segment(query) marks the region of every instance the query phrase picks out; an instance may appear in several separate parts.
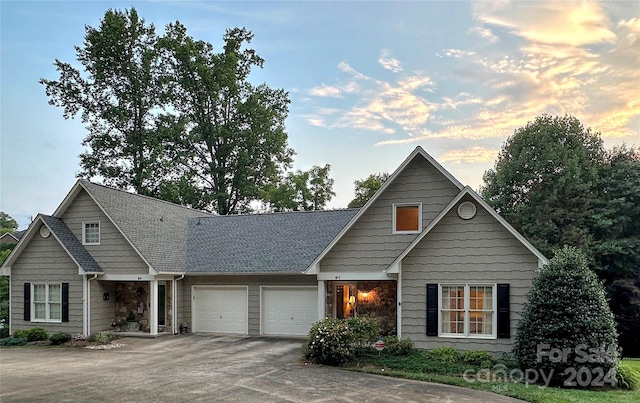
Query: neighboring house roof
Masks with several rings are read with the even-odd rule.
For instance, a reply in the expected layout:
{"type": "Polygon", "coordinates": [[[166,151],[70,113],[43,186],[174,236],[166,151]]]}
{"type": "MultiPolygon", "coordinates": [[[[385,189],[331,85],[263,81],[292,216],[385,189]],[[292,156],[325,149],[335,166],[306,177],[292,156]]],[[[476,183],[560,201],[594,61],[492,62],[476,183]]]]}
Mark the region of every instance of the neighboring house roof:
{"type": "Polygon", "coordinates": [[[60,217],[73,200],[79,191],[80,187],[86,191],[146,263],[157,272],[184,272],[186,249],[187,223],[189,218],[198,217],[212,217],[211,214],[157,199],[128,192],[92,183],[86,180],[78,180],[75,186],[53,215],[60,217]]]}
{"type": "Polygon", "coordinates": [[[462,190],[464,186],[421,147],[417,146],[414,150],[374,194],[350,221],[311,263],[305,271],[308,274],[316,274],[318,269],[318,264],[326,255],[379,197],[401,174],[415,158],[423,158],[429,162],[432,166],[454,184],[458,189],[462,190]]]}
{"type": "Polygon", "coordinates": [[[298,212],[198,218],[189,220],[187,250],[187,272],[234,273],[302,273],[316,257],[357,213],[357,209],[298,212]]]}
{"type": "Polygon", "coordinates": [[[22,238],[22,237],[26,232],[26,230],[23,230],[15,232],[12,235],[18,240],[22,238]]]}
{"type": "Polygon", "coordinates": [[[8,268],[7,272],[2,274],[8,275],[12,264],[39,230],[41,226],[40,223],[44,224],[70,257],[78,266],[79,270],[88,273],[100,273],[104,272],[68,227],[61,219],[55,217],[39,214],[33,221],[25,232],[20,241],[3,264],[3,269],[8,268]]]}
{"type": "Polygon", "coordinates": [[[546,265],[548,262],[547,258],[539,251],[504,219],[496,212],[474,191],[467,185],[432,221],[405,249],[389,266],[386,273],[398,273],[399,264],[409,253],[427,234],[433,230],[437,225],[447,214],[452,208],[459,203],[466,194],[473,198],[475,202],[481,206],[492,216],[524,246],[534,255],[538,258],[540,265],[546,265]]]}
{"type": "Polygon", "coordinates": [[[17,243],[19,240],[19,238],[13,233],[8,232],[3,234],[0,237],[0,243],[17,243]]]}

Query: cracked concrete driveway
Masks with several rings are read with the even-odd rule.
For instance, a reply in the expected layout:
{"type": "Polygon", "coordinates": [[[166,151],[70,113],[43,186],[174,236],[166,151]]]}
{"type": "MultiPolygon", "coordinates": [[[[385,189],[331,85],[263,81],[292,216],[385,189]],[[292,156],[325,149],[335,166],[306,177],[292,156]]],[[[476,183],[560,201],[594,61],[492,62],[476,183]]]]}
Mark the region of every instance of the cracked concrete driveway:
{"type": "Polygon", "coordinates": [[[350,372],[328,367],[306,365],[298,361],[301,340],[247,337],[235,337],[191,334],[161,337],[154,339],[126,338],[116,341],[126,346],[111,350],[36,347],[4,348],[0,351],[0,400],[4,403],[14,401],[41,401],[152,402],[220,401],[231,402],[308,402],[331,401],[356,402],[476,402],[489,401],[495,403],[519,401],[504,396],[449,386],[350,372]]]}

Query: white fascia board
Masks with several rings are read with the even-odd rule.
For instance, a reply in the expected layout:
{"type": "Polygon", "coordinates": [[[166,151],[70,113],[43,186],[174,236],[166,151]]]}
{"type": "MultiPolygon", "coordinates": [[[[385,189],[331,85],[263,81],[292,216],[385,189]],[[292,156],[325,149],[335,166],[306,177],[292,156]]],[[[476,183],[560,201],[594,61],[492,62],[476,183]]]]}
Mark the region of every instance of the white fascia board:
{"type": "Polygon", "coordinates": [[[149,281],[156,280],[156,277],[154,276],[143,274],[110,274],[106,273],[101,276],[101,280],[108,281],[149,281]]]}
{"type": "Polygon", "coordinates": [[[319,273],[317,276],[318,280],[340,281],[369,280],[395,280],[396,277],[382,271],[378,272],[329,272],[319,273]]]}
{"type": "Polygon", "coordinates": [[[412,152],[383,184],[381,187],[354,216],[323,251],[318,255],[305,271],[305,274],[315,274],[319,273],[319,263],[326,255],[339,241],[346,233],[350,229],[378,198],[396,179],[418,155],[423,157],[456,186],[461,190],[465,187],[421,147],[417,146],[412,152]]]}
{"type": "Polygon", "coordinates": [[[78,179],[57,208],[52,215],[53,216],[59,218],[61,217],[76,197],[81,189],[83,188],[79,179],[78,179]]]}

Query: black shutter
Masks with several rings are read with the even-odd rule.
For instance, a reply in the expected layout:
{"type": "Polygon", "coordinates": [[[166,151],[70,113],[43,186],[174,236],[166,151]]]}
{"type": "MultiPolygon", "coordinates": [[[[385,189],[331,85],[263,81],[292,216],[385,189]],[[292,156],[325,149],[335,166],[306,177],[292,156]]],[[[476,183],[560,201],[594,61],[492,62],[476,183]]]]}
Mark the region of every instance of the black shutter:
{"type": "Polygon", "coordinates": [[[29,283],[24,283],[24,289],[23,287],[24,292],[23,299],[23,320],[26,321],[30,321],[30,311],[31,299],[30,301],[31,293],[31,284],[29,283]]]}
{"type": "Polygon", "coordinates": [[[69,320],[69,305],[68,301],[69,287],[69,283],[62,283],[62,322],[68,322],[69,320]]]}
{"type": "Polygon", "coordinates": [[[498,300],[498,309],[497,324],[498,338],[510,338],[510,304],[509,291],[510,289],[509,284],[497,284],[498,300]]]}
{"type": "Polygon", "coordinates": [[[427,300],[426,325],[426,335],[431,336],[438,336],[438,284],[426,284],[427,300]]]}

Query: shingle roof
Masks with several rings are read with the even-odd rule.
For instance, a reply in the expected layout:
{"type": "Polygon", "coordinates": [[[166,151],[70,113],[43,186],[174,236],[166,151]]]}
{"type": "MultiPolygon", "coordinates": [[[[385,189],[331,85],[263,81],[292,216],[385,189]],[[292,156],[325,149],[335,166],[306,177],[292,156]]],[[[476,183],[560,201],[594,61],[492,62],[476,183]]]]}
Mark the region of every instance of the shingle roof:
{"type": "Polygon", "coordinates": [[[13,236],[18,240],[22,238],[22,237],[26,232],[26,230],[23,230],[15,232],[14,231],[13,236]]]}
{"type": "Polygon", "coordinates": [[[233,216],[217,216],[208,218],[190,219],[188,227],[187,258],[187,272],[236,273],[248,273],[303,272],[316,257],[331,241],[356,213],[357,209],[265,214],[233,216]]]}
{"type": "Polygon", "coordinates": [[[56,238],[70,255],[75,262],[86,272],[91,273],[101,273],[103,271],[97,263],[84,247],[64,222],[60,219],[55,217],[44,215],[40,215],[41,218],[49,228],[56,238]]]}
{"type": "Polygon", "coordinates": [[[113,222],[154,269],[160,272],[180,272],[184,271],[188,219],[194,217],[211,217],[211,214],[164,201],[95,184],[85,180],[79,180],[83,187],[103,209],[113,222]]]}

